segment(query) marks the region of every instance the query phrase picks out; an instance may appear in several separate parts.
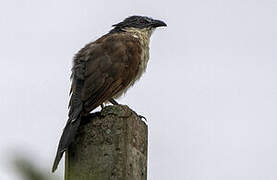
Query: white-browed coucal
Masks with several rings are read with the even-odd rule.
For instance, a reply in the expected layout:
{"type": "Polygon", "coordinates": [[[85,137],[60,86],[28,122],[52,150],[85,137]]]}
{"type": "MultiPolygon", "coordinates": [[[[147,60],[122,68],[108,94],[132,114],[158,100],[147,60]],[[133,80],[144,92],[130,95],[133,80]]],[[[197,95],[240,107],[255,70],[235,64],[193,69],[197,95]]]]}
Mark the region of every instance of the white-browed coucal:
{"type": "Polygon", "coordinates": [[[88,44],[77,53],[73,60],[71,94],[69,105],[69,111],[68,120],[62,134],[53,166],[52,171],[53,173],[56,169],[63,154],[74,140],[78,128],[82,117],[87,115],[97,107],[108,101],[113,104],[117,104],[114,99],[120,96],[141,77],[142,73],[145,71],[149,57],[149,44],[150,36],[157,27],[166,26],[166,24],[162,21],[143,16],[131,16],[119,23],[114,25],[112,30],[110,32],[93,42],[88,44]]]}

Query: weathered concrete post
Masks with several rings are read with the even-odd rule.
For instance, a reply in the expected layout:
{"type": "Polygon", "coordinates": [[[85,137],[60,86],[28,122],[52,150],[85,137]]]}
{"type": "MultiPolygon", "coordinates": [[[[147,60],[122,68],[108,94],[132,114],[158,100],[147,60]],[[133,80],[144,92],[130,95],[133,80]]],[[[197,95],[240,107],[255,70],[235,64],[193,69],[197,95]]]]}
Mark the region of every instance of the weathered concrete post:
{"type": "Polygon", "coordinates": [[[103,110],[84,120],[80,127],[75,141],[66,154],[65,180],[147,180],[147,153],[148,133],[147,126],[137,115],[137,114],[126,106],[118,105],[116,106],[106,106],[103,110]]]}

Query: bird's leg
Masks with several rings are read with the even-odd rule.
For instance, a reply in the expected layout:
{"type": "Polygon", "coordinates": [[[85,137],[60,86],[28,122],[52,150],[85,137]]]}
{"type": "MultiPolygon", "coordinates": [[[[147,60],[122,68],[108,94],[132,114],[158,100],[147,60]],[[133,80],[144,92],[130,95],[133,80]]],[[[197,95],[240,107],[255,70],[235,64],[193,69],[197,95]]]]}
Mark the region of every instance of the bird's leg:
{"type": "Polygon", "coordinates": [[[108,101],[114,105],[119,105],[119,103],[112,98],[108,101]]]}
{"type": "MultiPolygon", "coordinates": [[[[119,105],[119,103],[112,98],[108,101],[114,105],[119,105]]],[[[137,113],[137,115],[140,119],[144,119],[146,122],[147,120],[144,116],[140,115],[139,115],[137,113]]]]}

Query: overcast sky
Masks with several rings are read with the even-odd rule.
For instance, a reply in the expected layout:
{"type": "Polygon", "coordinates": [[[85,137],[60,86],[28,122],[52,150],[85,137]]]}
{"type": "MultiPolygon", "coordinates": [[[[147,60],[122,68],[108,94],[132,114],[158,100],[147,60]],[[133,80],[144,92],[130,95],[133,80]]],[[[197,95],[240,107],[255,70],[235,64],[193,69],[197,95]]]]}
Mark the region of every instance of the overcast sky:
{"type": "MultiPolygon", "coordinates": [[[[9,167],[9,156],[14,152],[24,152],[44,169],[50,171],[56,150],[57,143],[67,119],[67,107],[70,82],[69,80],[72,57],[80,48],[109,31],[111,26],[130,15],[139,14],[163,20],[168,24],[167,28],[158,29],[151,38],[150,57],[148,68],[142,79],[119,100],[121,104],[126,104],[148,119],[149,129],[149,157],[148,180],[277,180],[277,175],[277,86],[276,82],[277,72],[277,0],[231,0],[227,1],[213,0],[170,1],[146,0],[126,1],[58,0],[9,0],[0,2],[0,80],[0,106],[1,122],[0,129],[0,180],[20,180],[9,167]]],[[[63,175],[63,165],[56,174],[63,175]]]]}

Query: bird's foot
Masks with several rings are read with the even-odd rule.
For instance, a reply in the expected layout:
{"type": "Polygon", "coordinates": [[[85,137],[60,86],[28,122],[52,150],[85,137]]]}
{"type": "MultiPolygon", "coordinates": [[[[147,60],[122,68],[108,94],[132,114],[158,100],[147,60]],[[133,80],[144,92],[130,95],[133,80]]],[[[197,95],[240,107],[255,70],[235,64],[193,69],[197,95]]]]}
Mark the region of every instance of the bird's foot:
{"type": "MultiPolygon", "coordinates": [[[[112,104],[115,105],[119,105],[119,103],[115,100],[112,98],[108,101],[112,104]]],[[[136,112],[135,115],[136,113],[138,117],[142,120],[147,121],[147,120],[144,116],[140,115],[139,116],[136,112]]]]}
{"type": "Polygon", "coordinates": [[[101,115],[104,116],[110,115],[114,115],[118,117],[125,118],[127,118],[131,116],[131,114],[126,114],[126,108],[125,110],[124,106],[106,106],[105,108],[101,110],[101,115]]]}

